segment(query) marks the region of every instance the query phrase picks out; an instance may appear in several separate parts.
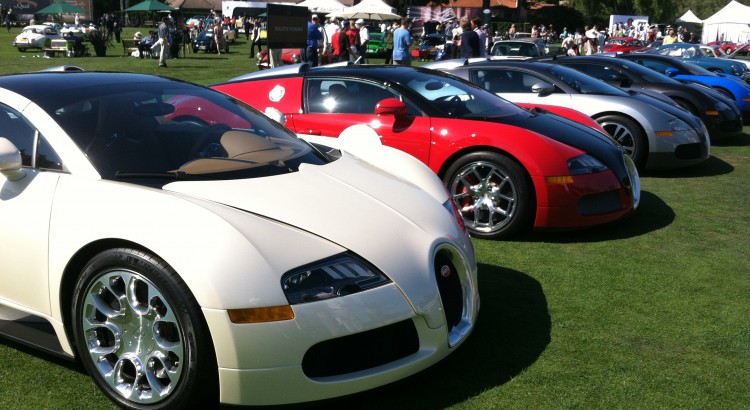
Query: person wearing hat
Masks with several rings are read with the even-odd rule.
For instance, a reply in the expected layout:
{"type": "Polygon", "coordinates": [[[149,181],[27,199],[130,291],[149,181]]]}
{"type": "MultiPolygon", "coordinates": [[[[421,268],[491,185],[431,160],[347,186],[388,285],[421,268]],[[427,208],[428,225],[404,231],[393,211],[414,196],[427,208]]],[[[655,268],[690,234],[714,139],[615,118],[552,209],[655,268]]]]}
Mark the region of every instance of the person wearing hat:
{"type": "Polygon", "coordinates": [[[677,35],[676,35],[674,27],[668,25],[667,30],[667,34],[663,39],[662,45],[666,45],[671,44],[677,42],[678,42],[677,35]]]}
{"type": "Polygon", "coordinates": [[[317,66],[319,62],[318,47],[322,40],[322,35],[319,29],[318,22],[318,16],[314,13],[308,23],[307,32],[307,40],[304,59],[313,67],[317,66]]]}
{"type": "Polygon", "coordinates": [[[349,60],[353,62],[357,60],[360,56],[361,50],[361,43],[359,33],[359,31],[356,27],[354,21],[348,21],[348,30],[345,32],[349,39],[349,60]]]}
{"type": "Polygon", "coordinates": [[[366,63],[366,58],[367,46],[369,42],[369,31],[365,24],[364,19],[358,19],[355,24],[359,31],[360,43],[360,53],[362,57],[362,63],[366,63]]]}

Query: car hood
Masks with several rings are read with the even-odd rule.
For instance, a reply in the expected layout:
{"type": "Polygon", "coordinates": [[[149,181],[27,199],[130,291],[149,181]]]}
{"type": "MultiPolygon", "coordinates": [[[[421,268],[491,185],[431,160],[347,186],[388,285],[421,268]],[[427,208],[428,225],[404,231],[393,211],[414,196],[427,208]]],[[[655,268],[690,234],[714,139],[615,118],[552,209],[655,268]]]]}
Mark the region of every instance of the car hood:
{"type": "Polygon", "coordinates": [[[588,126],[577,123],[562,116],[538,108],[531,111],[533,116],[526,118],[512,118],[502,119],[503,123],[527,129],[543,135],[547,137],[582,150],[593,156],[610,168],[620,180],[627,177],[627,169],[623,157],[625,153],[621,146],[610,137],[588,126]]]}
{"type": "Polygon", "coordinates": [[[449,198],[436,198],[412,183],[387,172],[353,155],[345,153],[340,159],[325,165],[301,165],[298,172],[269,177],[235,180],[213,181],[188,181],[171,183],[165,186],[165,190],[219,203],[284,223],[312,233],[355,251],[376,247],[372,242],[372,238],[384,238],[383,230],[398,227],[400,232],[394,232],[394,237],[421,235],[416,232],[428,232],[431,237],[447,235],[458,239],[465,236],[447,209],[442,204],[449,198]]]}

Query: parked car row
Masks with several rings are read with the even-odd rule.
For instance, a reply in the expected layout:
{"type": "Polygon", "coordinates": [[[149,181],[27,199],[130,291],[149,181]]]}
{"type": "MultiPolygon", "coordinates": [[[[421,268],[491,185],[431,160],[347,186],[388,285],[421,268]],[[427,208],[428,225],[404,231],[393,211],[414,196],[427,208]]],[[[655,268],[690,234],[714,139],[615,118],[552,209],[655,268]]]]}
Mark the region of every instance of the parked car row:
{"type": "MultiPolygon", "coordinates": [[[[88,73],[64,67],[58,71],[0,77],[0,185],[4,186],[0,209],[0,335],[79,361],[105,395],[118,405],[131,408],[215,407],[216,402],[239,405],[271,405],[323,399],[375,388],[419,372],[448,356],[472,334],[479,310],[477,267],[471,237],[504,240],[529,229],[577,228],[614,222],[633,215],[641,205],[640,171],[694,166],[710,156],[710,139],[742,132],[742,111],[729,85],[679,77],[678,68],[648,65],[670,61],[696,67],[679,59],[655,54],[626,54],[609,56],[522,59],[517,57],[441,61],[420,67],[339,63],[315,67],[302,63],[247,74],[207,88],[156,76],[120,73],[88,73]]],[[[749,88],[740,78],[706,71],[702,76],[749,88]]]]}

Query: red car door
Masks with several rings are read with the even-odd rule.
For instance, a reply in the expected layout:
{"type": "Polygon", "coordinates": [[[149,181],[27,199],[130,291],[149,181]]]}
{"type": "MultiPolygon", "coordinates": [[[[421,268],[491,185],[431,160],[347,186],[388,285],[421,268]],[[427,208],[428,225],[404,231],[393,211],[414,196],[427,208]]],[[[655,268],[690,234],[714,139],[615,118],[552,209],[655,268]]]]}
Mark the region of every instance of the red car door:
{"type": "Polygon", "coordinates": [[[360,124],[370,125],[381,136],[383,144],[406,152],[425,163],[429,161],[431,137],[431,122],[429,117],[425,116],[415,107],[407,102],[408,117],[397,117],[390,115],[376,115],[374,111],[377,104],[384,99],[391,98],[404,99],[400,95],[383,85],[356,79],[324,78],[306,78],[303,113],[289,115],[290,119],[287,124],[296,134],[333,137],[337,137],[349,126],[360,124]]]}

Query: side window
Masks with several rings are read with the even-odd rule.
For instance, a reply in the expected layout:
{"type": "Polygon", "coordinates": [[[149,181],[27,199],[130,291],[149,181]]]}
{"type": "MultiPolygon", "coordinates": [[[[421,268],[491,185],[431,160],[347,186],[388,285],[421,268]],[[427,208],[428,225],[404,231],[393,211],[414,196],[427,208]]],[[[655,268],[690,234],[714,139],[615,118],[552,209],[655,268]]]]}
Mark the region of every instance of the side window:
{"type": "Polygon", "coordinates": [[[42,169],[57,170],[61,171],[63,169],[62,162],[59,157],[43,137],[23,118],[21,114],[4,105],[0,105],[0,137],[4,137],[14,144],[21,153],[22,161],[22,165],[26,167],[33,167],[42,169]]]}
{"type": "MultiPolygon", "coordinates": [[[[377,103],[386,98],[394,98],[403,100],[400,95],[392,90],[381,85],[358,80],[325,78],[327,79],[307,79],[306,92],[307,112],[314,113],[359,114],[374,114],[377,103]]],[[[413,109],[408,110],[412,113],[413,109]]],[[[411,105],[407,103],[408,108],[411,105]]]]}
{"type": "Polygon", "coordinates": [[[472,82],[473,82],[494,93],[529,93],[533,91],[531,89],[534,84],[545,81],[537,77],[528,73],[519,72],[511,70],[496,69],[490,70],[477,70],[472,73],[472,82]]]}
{"type": "Polygon", "coordinates": [[[662,74],[665,74],[668,67],[667,65],[662,63],[658,61],[647,60],[643,60],[644,61],[639,61],[642,65],[646,67],[662,74]]]}
{"type": "Polygon", "coordinates": [[[608,66],[597,64],[568,64],[568,66],[600,80],[607,81],[611,81],[617,78],[623,77],[623,75],[618,69],[608,66]]]}

